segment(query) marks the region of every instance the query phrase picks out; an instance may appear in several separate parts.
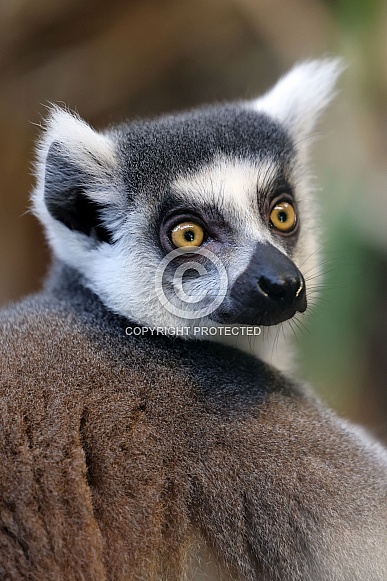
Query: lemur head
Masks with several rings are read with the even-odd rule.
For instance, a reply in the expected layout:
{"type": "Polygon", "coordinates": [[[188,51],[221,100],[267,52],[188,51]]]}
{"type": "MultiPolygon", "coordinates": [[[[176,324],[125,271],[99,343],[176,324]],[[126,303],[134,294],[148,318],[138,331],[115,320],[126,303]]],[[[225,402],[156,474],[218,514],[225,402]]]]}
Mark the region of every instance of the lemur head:
{"type": "Polygon", "coordinates": [[[54,254],[81,273],[85,284],[93,290],[110,309],[139,324],[161,327],[233,324],[275,325],[307,309],[307,291],[302,273],[303,262],[315,253],[315,209],[305,167],[310,139],[318,117],[330,100],[340,67],[337,61],[325,60],[296,65],[269,93],[258,99],[208,107],[155,119],[123,124],[103,132],[96,132],[77,116],[59,108],[52,109],[39,150],[37,168],[37,185],[33,197],[34,210],[44,225],[54,254]]]}

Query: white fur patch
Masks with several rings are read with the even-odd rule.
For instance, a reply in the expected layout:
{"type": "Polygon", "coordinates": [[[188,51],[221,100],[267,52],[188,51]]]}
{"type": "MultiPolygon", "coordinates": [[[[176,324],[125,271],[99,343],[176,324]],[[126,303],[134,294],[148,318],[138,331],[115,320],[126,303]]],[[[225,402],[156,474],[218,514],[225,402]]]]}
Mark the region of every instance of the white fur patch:
{"type": "Polygon", "coordinates": [[[274,161],[268,158],[254,162],[245,159],[229,158],[219,156],[209,163],[205,164],[198,170],[179,177],[172,185],[172,189],[188,207],[190,203],[200,202],[220,209],[226,218],[229,217],[231,225],[240,224],[241,235],[249,237],[253,241],[270,241],[270,236],[260,217],[258,209],[258,201],[259,193],[270,187],[279,169],[274,161]]]}

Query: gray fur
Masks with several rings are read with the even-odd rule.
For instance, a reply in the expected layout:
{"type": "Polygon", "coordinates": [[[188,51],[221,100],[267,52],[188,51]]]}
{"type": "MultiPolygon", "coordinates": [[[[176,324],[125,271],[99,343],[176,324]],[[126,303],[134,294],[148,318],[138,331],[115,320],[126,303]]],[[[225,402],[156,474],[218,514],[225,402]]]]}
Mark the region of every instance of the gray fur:
{"type": "Polygon", "coordinates": [[[129,197],[135,200],[144,196],[157,197],[167,194],[171,183],[175,176],[195,171],[219,156],[254,160],[269,157],[281,168],[294,156],[294,150],[290,136],[287,131],[267,115],[246,108],[245,103],[237,103],[211,106],[173,115],[169,115],[153,120],[123,124],[110,133],[117,141],[123,176],[129,197]]]}

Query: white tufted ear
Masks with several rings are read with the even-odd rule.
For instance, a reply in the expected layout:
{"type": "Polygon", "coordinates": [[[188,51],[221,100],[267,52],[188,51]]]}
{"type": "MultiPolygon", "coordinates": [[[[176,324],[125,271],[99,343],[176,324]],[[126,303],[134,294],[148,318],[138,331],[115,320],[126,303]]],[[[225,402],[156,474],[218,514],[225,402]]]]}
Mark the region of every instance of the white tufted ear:
{"type": "Polygon", "coordinates": [[[80,240],[79,233],[96,241],[108,241],[110,237],[106,209],[119,205],[121,197],[119,188],[116,183],[117,167],[114,144],[110,137],[94,130],[78,116],[58,107],[53,107],[46,122],[45,130],[37,150],[36,176],[37,184],[32,197],[34,212],[43,223],[53,247],[60,239],[62,250],[66,245],[66,241],[80,240]]]}
{"type": "Polygon", "coordinates": [[[83,172],[99,182],[114,171],[116,165],[114,145],[111,139],[105,135],[94,130],[76,114],[54,106],[45,122],[45,130],[38,146],[37,154],[37,173],[39,178],[42,173],[56,172],[55,159],[50,159],[50,151],[53,145],[57,152],[61,154],[62,160],[66,160],[71,165],[80,168],[83,172]]]}
{"type": "Polygon", "coordinates": [[[297,142],[300,142],[311,134],[321,114],[333,98],[335,93],[334,89],[336,82],[344,67],[340,59],[324,59],[301,63],[292,68],[285,76],[281,78],[271,90],[263,96],[251,102],[255,109],[266,113],[283,124],[297,142]]]}
{"type": "Polygon", "coordinates": [[[33,211],[45,227],[46,236],[55,255],[89,277],[95,265],[96,256],[112,248],[119,225],[123,219],[124,192],[118,177],[119,172],[115,143],[110,135],[95,131],[77,115],[57,107],[53,107],[46,121],[43,134],[37,149],[37,160],[35,165],[36,183],[32,196],[33,211]]]}

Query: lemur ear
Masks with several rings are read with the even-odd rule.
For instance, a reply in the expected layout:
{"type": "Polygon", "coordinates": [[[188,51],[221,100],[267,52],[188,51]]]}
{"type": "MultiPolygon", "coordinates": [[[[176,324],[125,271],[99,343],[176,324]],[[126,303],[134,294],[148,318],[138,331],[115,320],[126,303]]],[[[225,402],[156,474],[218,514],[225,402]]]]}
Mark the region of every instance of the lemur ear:
{"type": "Polygon", "coordinates": [[[98,241],[111,242],[111,235],[104,219],[104,209],[119,202],[119,188],[115,187],[116,162],[113,142],[109,137],[95,131],[76,115],[54,106],[46,123],[46,130],[38,147],[38,159],[36,167],[37,187],[33,197],[33,204],[35,212],[48,229],[53,227],[52,219],[62,224],[72,231],[80,232],[98,241]]]}
{"type": "Polygon", "coordinates": [[[253,105],[256,110],[265,112],[283,124],[298,143],[310,136],[321,114],[335,95],[334,89],[336,82],[344,67],[340,59],[323,59],[298,64],[282,77],[272,89],[262,97],[253,101],[253,105]]]}

